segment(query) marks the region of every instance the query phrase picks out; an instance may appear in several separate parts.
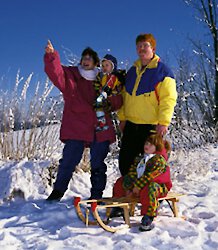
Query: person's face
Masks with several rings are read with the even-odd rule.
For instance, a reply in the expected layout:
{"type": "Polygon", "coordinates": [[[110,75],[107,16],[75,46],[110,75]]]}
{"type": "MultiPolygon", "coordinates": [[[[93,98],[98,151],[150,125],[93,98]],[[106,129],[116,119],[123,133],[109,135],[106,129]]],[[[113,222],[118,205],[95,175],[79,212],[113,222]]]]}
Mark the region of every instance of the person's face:
{"type": "Polygon", "coordinates": [[[113,71],[113,67],[112,63],[108,60],[103,60],[101,65],[103,73],[111,73],[113,71]]]}
{"type": "Polygon", "coordinates": [[[142,62],[143,63],[147,63],[153,56],[155,52],[155,50],[148,41],[140,41],[142,42],[138,42],[136,46],[137,53],[139,57],[142,62]]]}
{"type": "Polygon", "coordinates": [[[93,59],[90,55],[86,55],[82,57],[81,60],[81,65],[84,70],[90,70],[94,69],[96,65],[95,64],[93,59]]]}
{"type": "Polygon", "coordinates": [[[152,144],[151,143],[146,141],[144,145],[144,152],[148,154],[154,154],[156,151],[156,146],[152,144]]]}

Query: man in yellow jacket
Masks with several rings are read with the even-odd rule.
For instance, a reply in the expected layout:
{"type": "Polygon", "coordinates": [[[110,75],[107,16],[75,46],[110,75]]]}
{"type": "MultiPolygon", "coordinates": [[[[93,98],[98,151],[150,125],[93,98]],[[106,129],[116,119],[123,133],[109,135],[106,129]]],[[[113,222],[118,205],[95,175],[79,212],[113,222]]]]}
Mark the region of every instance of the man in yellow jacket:
{"type": "Polygon", "coordinates": [[[171,121],[177,97],[176,84],[173,73],[160,59],[155,53],[156,47],[156,41],[152,34],[139,34],[136,39],[136,48],[139,58],[129,70],[128,69],[123,96],[124,100],[124,104],[118,113],[121,129],[123,128],[123,135],[121,143],[121,147],[119,157],[119,168],[122,176],[127,174],[129,169],[135,158],[138,154],[143,153],[143,146],[146,139],[149,135],[151,130],[156,130],[158,134],[164,135],[171,121]]]}

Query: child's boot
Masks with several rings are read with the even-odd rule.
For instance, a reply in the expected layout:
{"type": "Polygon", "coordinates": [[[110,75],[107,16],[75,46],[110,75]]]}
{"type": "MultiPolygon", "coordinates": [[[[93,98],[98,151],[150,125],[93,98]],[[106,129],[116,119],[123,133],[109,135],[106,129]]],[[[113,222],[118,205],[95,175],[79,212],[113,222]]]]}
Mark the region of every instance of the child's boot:
{"type": "Polygon", "coordinates": [[[144,215],[142,219],[140,227],[139,226],[139,231],[149,231],[153,229],[154,227],[154,225],[152,224],[154,217],[148,216],[149,215],[144,215]]]}

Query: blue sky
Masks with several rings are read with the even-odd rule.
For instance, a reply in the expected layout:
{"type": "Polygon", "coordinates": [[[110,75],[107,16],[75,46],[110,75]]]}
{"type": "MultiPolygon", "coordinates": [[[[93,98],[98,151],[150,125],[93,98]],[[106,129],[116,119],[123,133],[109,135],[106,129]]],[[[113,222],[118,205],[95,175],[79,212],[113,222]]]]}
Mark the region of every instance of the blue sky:
{"type": "Polygon", "coordinates": [[[152,33],[155,37],[157,41],[157,54],[169,61],[170,66],[172,66],[176,53],[188,47],[187,35],[201,37],[204,31],[201,24],[194,19],[193,9],[187,7],[182,0],[154,0],[150,1],[142,0],[112,0],[108,1],[102,0],[9,0],[5,1],[0,1],[0,31],[1,35],[0,44],[0,89],[2,84],[7,87],[13,86],[17,70],[20,69],[22,76],[26,77],[33,71],[34,75],[33,81],[43,81],[46,77],[43,67],[43,60],[44,48],[49,37],[55,48],[60,52],[63,63],[67,63],[63,53],[63,47],[70,49],[76,55],[80,56],[81,52],[86,46],[90,46],[94,49],[102,56],[107,53],[107,49],[110,49],[112,54],[117,57],[118,61],[127,60],[131,63],[137,58],[135,47],[135,38],[140,33],[152,33]]]}

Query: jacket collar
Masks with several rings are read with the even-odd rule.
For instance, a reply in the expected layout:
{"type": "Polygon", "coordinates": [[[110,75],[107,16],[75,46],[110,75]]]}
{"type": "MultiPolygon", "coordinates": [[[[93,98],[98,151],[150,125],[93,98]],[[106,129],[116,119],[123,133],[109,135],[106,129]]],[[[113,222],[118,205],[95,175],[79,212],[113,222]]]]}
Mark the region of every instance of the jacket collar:
{"type": "MultiPolygon", "coordinates": [[[[155,54],[155,55],[154,57],[146,67],[147,68],[157,68],[158,64],[159,60],[160,62],[160,58],[159,56],[155,54]]],[[[134,66],[139,69],[141,69],[142,66],[141,61],[139,58],[138,61],[137,59],[134,63],[134,66]]]]}

